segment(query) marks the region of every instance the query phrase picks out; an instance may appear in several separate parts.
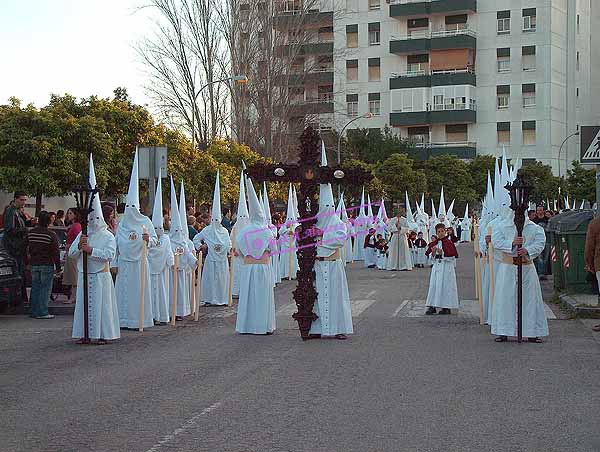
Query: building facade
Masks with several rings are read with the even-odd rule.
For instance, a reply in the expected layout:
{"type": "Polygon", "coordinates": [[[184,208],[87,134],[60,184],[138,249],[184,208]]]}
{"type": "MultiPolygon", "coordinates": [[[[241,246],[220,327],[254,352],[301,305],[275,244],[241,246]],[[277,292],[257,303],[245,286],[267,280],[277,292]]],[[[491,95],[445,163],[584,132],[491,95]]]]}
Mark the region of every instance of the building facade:
{"type": "MultiPolygon", "coordinates": [[[[320,13],[329,23],[317,27],[315,44],[323,47],[317,52],[307,53],[307,58],[316,59],[302,89],[296,88],[297,103],[304,106],[305,121],[325,130],[340,130],[351,120],[357,118],[349,127],[376,128],[391,127],[395,133],[414,142],[420,158],[443,154],[450,154],[468,159],[480,154],[499,155],[505,146],[509,158],[520,158],[525,162],[538,161],[552,166],[555,173],[564,175],[571,162],[579,157],[578,138],[574,136],[561,147],[563,140],[583,125],[600,124],[600,109],[593,100],[600,87],[600,69],[598,29],[600,22],[600,3],[588,0],[325,0],[320,3],[320,13]],[[370,112],[372,118],[359,118],[370,112]]],[[[301,3],[294,1],[288,4],[292,10],[301,3]]]]}

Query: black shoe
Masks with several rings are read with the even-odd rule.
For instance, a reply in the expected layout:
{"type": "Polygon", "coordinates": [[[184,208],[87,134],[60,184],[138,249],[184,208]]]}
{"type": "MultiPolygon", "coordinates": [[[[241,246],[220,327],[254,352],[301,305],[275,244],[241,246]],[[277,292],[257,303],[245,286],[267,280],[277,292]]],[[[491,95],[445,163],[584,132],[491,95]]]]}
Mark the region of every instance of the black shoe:
{"type": "Polygon", "coordinates": [[[451,310],[447,308],[443,308],[439,313],[439,315],[449,315],[451,314],[451,310]]]}
{"type": "Polygon", "coordinates": [[[435,307],[429,307],[426,312],[425,315],[431,315],[436,314],[437,311],[435,307]]]}
{"type": "Polygon", "coordinates": [[[376,268],[376,265],[372,265],[367,267],[370,269],[375,268],[376,268]]]}

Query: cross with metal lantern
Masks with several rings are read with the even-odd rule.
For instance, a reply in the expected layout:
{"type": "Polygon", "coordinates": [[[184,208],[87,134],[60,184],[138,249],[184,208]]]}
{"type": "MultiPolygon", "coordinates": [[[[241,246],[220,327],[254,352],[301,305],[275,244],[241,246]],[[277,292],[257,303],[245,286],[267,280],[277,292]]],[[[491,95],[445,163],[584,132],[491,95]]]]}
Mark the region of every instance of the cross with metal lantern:
{"type": "MultiPolygon", "coordinates": [[[[246,172],[253,181],[258,182],[266,181],[300,183],[299,196],[299,207],[301,229],[306,232],[312,230],[316,222],[316,216],[318,212],[318,190],[319,184],[338,183],[344,182],[348,184],[361,185],[371,180],[373,175],[360,169],[345,169],[319,166],[321,137],[309,126],[304,131],[300,137],[300,154],[299,163],[294,165],[284,164],[258,164],[248,168],[246,172]]],[[[293,317],[298,323],[299,329],[303,340],[311,339],[309,333],[312,322],[319,317],[312,311],[317,295],[314,284],[315,279],[314,266],[316,255],[316,239],[311,233],[300,233],[298,243],[297,255],[299,264],[299,271],[297,275],[298,284],[293,294],[297,309],[293,317]]]]}

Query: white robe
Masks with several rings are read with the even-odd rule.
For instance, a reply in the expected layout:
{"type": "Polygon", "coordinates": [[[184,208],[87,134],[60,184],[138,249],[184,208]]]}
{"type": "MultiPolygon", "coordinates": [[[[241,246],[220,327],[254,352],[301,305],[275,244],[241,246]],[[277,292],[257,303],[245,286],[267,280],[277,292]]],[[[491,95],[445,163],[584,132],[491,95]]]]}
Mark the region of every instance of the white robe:
{"type": "MultiPolygon", "coordinates": [[[[318,319],[312,322],[310,334],[320,334],[324,336],[334,336],[340,334],[353,334],[351,306],[344,263],[341,257],[332,261],[315,261],[315,267],[317,299],[312,311],[318,315],[318,319]]],[[[346,242],[346,234],[345,225],[341,223],[342,227],[325,233],[322,245],[317,245],[317,257],[329,256],[344,247],[346,242]]]]}
{"type": "Polygon", "coordinates": [[[406,235],[406,233],[410,231],[407,220],[403,217],[402,217],[399,223],[397,216],[388,221],[388,228],[391,233],[393,233],[389,246],[388,256],[386,264],[386,270],[412,270],[413,268],[412,261],[406,235]]]}
{"type": "Polygon", "coordinates": [[[342,253],[343,261],[347,263],[353,262],[354,255],[353,250],[353,246],[352,239],[355,234],[354,228],[349,220],[346,224],[347,230],[347,234],[345,242],[342,253]]]}
{"type": "Polygon", "coordinates": [[[291,260],[291,279],[296,279],[297,273],[299,269],[298,259],[296,253],[297,247],[295,238],[287,234],[290,232],[290,227],[284,224],[279,230],[280,237],[278,242],[279,246],[279,263],[280,279],[288,279],[290,274],[289,268],[291,260]]]}
{"type": "Polygon", "coordinates": [[[200,248],[202,242],[208,244],[208,252],[203,266],[201,292],[200,298],[203,303],[224,306],[229,304],[229,266],[228,255],[231,250],[231,241],[227,238],[224,246],[222,243],[209,241],[206,234],[208,227],[198,233],[194,238],[193,242],[196,249],[200,248]]]}
{"type": "MultiPolygon", "coordinates": [[[[496,277],[491,331],[493,335],[504,336],[517,336],[517,266],[503,260],[499,263],[496,277]]],[[[549,336],[548,327],[539,279],[534,264],[523,265],[523,337],[531,338],[549,336]]],[[[516,235],[516,227],[511,223],[504,221],[493,230],[492,241],[496,252],[506,258],[510,258],[516,250],[513,250],[512,243],[516,235]]],[[[532,260],[539,256],[544,249],[546,239],[544,229],[527,220],[523,231],[524,243],[523,247],[528,251],[529,257],[532,260]]]]}
{"type": "MultiPolygon", "coordinates": [[[[273,332],[276,327],[275,306],[272,275],[270,262],[265,264],[255,263],[246,263],[242,268],[240,274],[240,289],[235,331],[241,334],[264,334],[273,332]]],[[[252,223],[239,231],[243,234],[252,235],[252,243],[241,242],[239,252],[243,255],[253,255],[257,258],[264,256],[268,257],[270,240],[272,236],[270,231],[266,227],[261,230],[262,226],[252,223]],[[262,246],[255,243],[262,242],[262,246]],[[251,246],[260,248],[251,248],[251,246]]]]}
{"type": "MultiPolygon", "coordinates": [[[[196,268],[198,259],[192,253],[187,238],[185,242],[185,246],[177,245],[171,236],[171,248],[178,262],[177,279],[176,306],[176,316],[183,317],[191,314],[190,291],[190,281],[188,276],[192,270],[196,268]]],[[[174,287],[174,267],[169,268],[169,297],[170,303],[169,312],[171,312],[172,306],[174,287]]]]}
{"type": "Polygon", "coordinates": [[[121,327],[135,329],[139,328],[140,303],[142,298],[141,289],[141,276],[142,266],[145,266],[144,301],[144,314],[143,325],[145,329],[153,326],[153,312],[150,273],[148,259],[142,261],[143,240],[142,235],[144,231],[142,226],[145,226],[146,231],[150,236],[148,248],[155,246],[157,242],[157,236],[150,218],[146,218],[140,223],[131,224],[121,221],[116,235],[117,251],[117,262],[112,264],[118,266],[118,272],[115,287],[121,327]]]}
{"type": "Polygon", "coordinates": [[[353,227],[355,235],[354,240],[353,261],[363,261],[365,258],[365,253],[364,242],[365,238],[368,233],[368,224],[367,226],[368,219],[366,216],[362,217],[358,216],[354,221],[353,227]]]}
{"type": "Polygon", "coordinates": [[[467,218],[468,219],[463,219],[460,224],[461,224],[461,236],[460,238],[461,242],[471,242],[471,220],[467,218]]]}
{"type": "MultiPolygon", "coordinates": [[[[434,261],[431,273],[428,293],[426,302],[426,306],[440,308],[459,309],[459,303],[455,270],[456,264],[456,257],[444,257],[441,259],[434,259],[434,261]]],[[[430,253],[434,256],[435,249],[430,253]]]]}
{"type": "MultiPolygon", "coordinates": [[[[366,236],[363,240],[363,245],[364,249],[363,253],[364,261],[364,266],[366,267],[377,266],[378,251],[375,247],[364,247],[364,243],[367,238],[366,236]]],[[[368,237],[369,245],[374,245],[376,240],[375,235],[368,237]]]]}
{"type": "MultiPolygon", "coordinates": [[[[242,266],[244,265],[244,261],[241,255],[237,254],[239,255],[233,257],[233,265],[232,288],[232,296],[237,297],[239,296],[239,282],[242,266]]],[[[231,243],[233,248],[238,248],[238,240],[237,236],[239,229],[240,219],[234,225],[231,232],[230,237],[231,243]]],[[[239,240],[244,240],[241,236],[239,240]]]]}
{"type": "MultiPolygon", "coordinates": [[[[120,338],[119,315],[113,281],[110,271],[106,271],[109,266],[109,262],[116,256],[116,242],[112,233],[106,230],[89,235],[88,242],[93,249],[92,254],[88,256],[88,330],[90,339],[100,339],[111,340],[120,338]]],[[[77,257],[78,279],[75,310],[72,331],[72,338],[84,338],[83,257],[83,253],[78,249],[81,233],[72,244],[68,252],[70,257],[77,257]]]]}
{"type": "Polygon", "coordinates": [[[156,246],[149,250],[149,257],[151,280],[151,293],[153,305],[153,314],[156,321],[165,323],[170,321],[171,303],[171,299],[169,296],[169,287],[171,274],[171,268],[174,264],[174,257],[169,236],[163,233],[160,237],[156,246]]]}
{"type": "Polygon", "coordinates": [[[271,250],[271,254],[270,258],[271,262],[271,269],[273,280],[273,285],[275,286],[281,282],[281,275],[279,267],[279,257],[278,234],[277,229],[274,225],[271,228],[271,230],[273,237],[269,247],[271,250]]]}

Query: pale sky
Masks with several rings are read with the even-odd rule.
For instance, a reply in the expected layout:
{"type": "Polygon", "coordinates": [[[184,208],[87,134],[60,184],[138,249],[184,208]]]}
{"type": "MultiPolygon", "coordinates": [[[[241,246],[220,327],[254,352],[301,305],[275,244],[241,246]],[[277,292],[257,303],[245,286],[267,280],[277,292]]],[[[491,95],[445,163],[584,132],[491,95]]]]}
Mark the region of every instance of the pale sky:
{"type": "Polygon", "coordinates": [[[141,104],[148,103],[143,87],[146,79],[133,47],[140,36],[150,32],[152,25],[147,12],[135,12],[136,7],[144,4],[143,0],[0,0],[0,104],[5,104],[10,96],[16,96],[26,104],[32,102],[39,108],[47,104],[51,94],[61,94],[69,93],[79,98],[95,94],[102,97],[109,97],[117,86],[125,86],[134,102],[141,104]]]}

